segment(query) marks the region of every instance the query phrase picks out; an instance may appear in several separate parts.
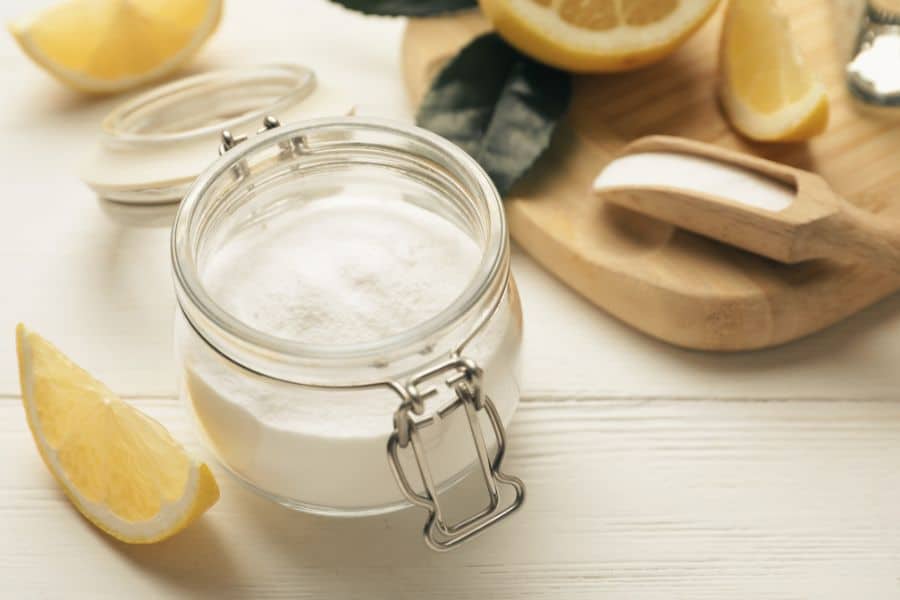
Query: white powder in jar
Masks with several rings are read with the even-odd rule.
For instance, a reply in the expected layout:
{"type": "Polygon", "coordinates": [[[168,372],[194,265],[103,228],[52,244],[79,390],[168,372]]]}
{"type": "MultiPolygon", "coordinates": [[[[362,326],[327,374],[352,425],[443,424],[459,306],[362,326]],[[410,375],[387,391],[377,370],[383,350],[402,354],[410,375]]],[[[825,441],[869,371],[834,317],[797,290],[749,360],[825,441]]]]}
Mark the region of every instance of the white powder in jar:
{"type": "Polygon", "coordinates": [[[405,203],[346,196],[314,201],[259,231],[241,234],[213,257],[204,274],[204,282],[215,301],[239,319],[265,333],[310,344],[343,345],[372,342],[406,331],[438,314],[458,296],[473,277],[480,262],[480,249],[473,240],[451,223],[427,210],[405,203]]]}
{"type": "MultiPolygon", "coordinates": [[[[234,235],[210,257],[202,270],[203,282],[215,302],[243,322],[270,335],[306,343],[333,347],[375,342],[413,328],[445,310],[473,280],[481,261],[481,248],[466,233],[441,216],[407,202],[343,194],[309,202],[302,207],[255,224],[234,235]]],[[[366,510],[399,502],[401,497],[388,468],[385,446],[400,397],[389,389],[347,392],[312,390],[252,377],[211,351],[181,322],[180,347],[186,370],[185,384],[192,410],[211,448],[230,469],[262,490],[315,510],[366,510]]],[[[507,296],[499,311],[465,351],[485,369],[485,386],[505,423],[509,421],[518,401],[515,372],[521,335],[516,303],[507,296]]],[[[432,452],[435,479],[446,480],[469,464],[475,457],[462,410],[422,435],[432,452]]],[[[440,356],[421,356],[423,364],[440,356]]]]}

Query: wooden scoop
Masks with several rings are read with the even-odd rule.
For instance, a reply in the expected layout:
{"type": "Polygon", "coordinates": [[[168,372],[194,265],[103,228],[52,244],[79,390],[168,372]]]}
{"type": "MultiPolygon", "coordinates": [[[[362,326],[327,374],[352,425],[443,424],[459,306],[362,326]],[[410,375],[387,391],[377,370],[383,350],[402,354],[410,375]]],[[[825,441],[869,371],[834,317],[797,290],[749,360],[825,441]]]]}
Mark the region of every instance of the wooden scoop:
{"type": "MultiPolygon", "coordinates": [[[[594,183],[595,193],[604,200],[625,207],[703,235],[785,263],[793,263],[818,258],[866,262],[900,274],[900,222],[884,219],[851,204],[835,193],[820,175],[775,162],[679,137],[651,136],[634,141],[624,149],[620,158],[649,153],[674,153],[694,158],[698,165],[720,170],[719,179],[714,185],[695,185],[684,170],[675,174],[681,183],[672,186],[664,173],[648,171],[642,175],[616,176],[622,170],[618,159],[607,166],[594,183]],[[783,206],[773,206],[772,198],[779,199],[778,191],[766,188],[781,188],[785,201],[783,206]],[[734,178],[722,174],[722,164],[737,167],[734,178]],[[770,208],[762,208],[755,195],[765,196],[770,208]],[[715,186],[722,192],[711,193],[708,188],[715,186]]],[[[707,178],[695,182],[700,184],[712,178],[707,178]]]]}

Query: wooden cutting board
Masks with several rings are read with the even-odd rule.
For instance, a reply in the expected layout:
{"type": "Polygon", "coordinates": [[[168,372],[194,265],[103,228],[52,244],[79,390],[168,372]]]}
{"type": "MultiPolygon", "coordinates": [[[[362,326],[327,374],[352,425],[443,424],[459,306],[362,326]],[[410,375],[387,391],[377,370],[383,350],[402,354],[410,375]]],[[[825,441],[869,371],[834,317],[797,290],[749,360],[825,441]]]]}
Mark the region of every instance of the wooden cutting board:
{"type": "MultiPolygon", "coordinates": [[[[847,199],[887,217],[900,218],[900,123],[857,112],[845,90],[834,28],[840,20],[826,0],[782,0],[804,54],[828,86],[833,109],[827,133],[807,144],[771,145],[749,143],[732,132],[718,109],[714,91],[721,10],[685,46],[659,64],[632,73],[576,77],[571,112],[549,151],[505,202],[512,237],[544,267],[603,309],[646,333],[687,348],[728,351],[763,348],[808,335],[849,316],[898,289],[900,278],[866,266],[820,261],[791,266],[779,264],[598,201],[589,192],[594,175],[630,140],[650,134],[680,135],[753,153],[822,174],[847,199]]],[[[490,28],[477,12],[460,16],[409,21],[404,42],[403,58],[408,90],[416,103],[441,65],[472,37],[490,28]]]]}

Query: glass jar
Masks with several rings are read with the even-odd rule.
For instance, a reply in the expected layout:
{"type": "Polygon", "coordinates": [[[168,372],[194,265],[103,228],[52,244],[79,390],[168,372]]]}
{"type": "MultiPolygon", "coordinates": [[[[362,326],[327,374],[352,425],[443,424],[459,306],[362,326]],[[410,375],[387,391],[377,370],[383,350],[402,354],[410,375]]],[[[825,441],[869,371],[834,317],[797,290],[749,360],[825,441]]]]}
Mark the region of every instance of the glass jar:
{"type": "Polygon", "coordinates": [[[171,238],[177,300],[176,341],[181,368],[181,390],[203,437],[222,465],[259,494],[294,509],[330,515],[360,515],[381,513],[416,504],[430,511],[425,540],[433,549],[446,550],[520,507],[525,491],[520,480],[501,473],[505,429],[518,405],[517,369],[522,327],[520,302],[510,273],[508,236],[500,197],[484,171],[468,155],[447,140],[418,128],[380,120],[343,117],[308,121],[282,126],[267,117],[267,130],[239,144],[226,135],[221,157],[195,181],[179,208],[171,238]],[[335,197],[350,188],[387,202],[410,203],[452,224],[477,244],[482,254],[474,277],[445,309],[417,326],[374,342],[354,345],[312,345],[258,331],[217,304],[203,282],[210,259],[248,228],[266,228],[309,202],[335,197]],[[481,471],[488,493],[485,509],[456,523],[448,522],[438,495],[472,470],[481,471]],[[301,417],[288,422],[268,415],[266,407],[286,405],[301,417]]]}

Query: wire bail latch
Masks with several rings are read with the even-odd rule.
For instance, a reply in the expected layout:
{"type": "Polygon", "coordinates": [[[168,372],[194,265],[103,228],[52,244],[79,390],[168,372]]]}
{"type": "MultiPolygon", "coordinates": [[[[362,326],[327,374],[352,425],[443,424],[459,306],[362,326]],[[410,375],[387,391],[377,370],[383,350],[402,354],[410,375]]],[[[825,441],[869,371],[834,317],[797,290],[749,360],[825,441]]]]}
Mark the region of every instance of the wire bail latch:
{"type": "Polygon", "coordinates": [[[391,385],[403,400],[394,415],[394,430],[388,441],[387,449],[390,467],[403,495],[412,503],[429,511],[429,516],[424,529],[425,542],[435,551],[446,551],[473,537],[518,509],[524,503],[525,487],[519,478],[504,474],[501,469],[506,443],[503,424],[493,403],[482,391],[482,371],[472,360],[453,355],[448,360],[414,376],[403,385],[395,383],[391,385]],[[455,400],[437,413],[442,419],[459,408],[464,408],[476,451],[478,462],[489,497],[489,503],[480,511],[453,524],[446,521],[423,443],[419,433],[421,425],[413,417],[424,413],[424,401],[438,392],[434,385],[423,390],[419,387],[428,380],[447,375],[444,383],[455,393],[455,400]],[[405,473],[399,459],[399,449],[411,446],[424,488],[424,495],[415,491],[405,473]],[[482,410],[489,418],[497,445],[496,455],[491,460],[479,418],[482,410]],[[511,503],[501,507],[499,489],[501,484],[514,488],[515,496],[511,503]]]}

